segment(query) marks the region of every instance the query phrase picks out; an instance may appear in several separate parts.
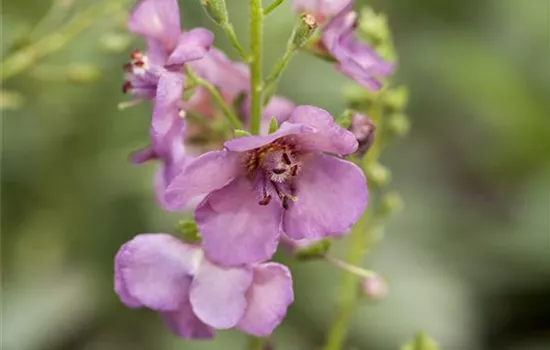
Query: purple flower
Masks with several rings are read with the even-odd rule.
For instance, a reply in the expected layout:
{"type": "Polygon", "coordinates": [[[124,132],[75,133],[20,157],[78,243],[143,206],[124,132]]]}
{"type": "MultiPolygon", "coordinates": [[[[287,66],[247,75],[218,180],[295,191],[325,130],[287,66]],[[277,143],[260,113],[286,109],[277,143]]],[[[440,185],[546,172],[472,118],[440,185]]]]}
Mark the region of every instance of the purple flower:
{"type": "Polygon", "coordinates": [[[250,136],[227,141],[223,151],[208,152],[190,163],[169,185],[166,195],[167,203],[173,208],[181,207],[191,199],[202,194],[209,194],[196,209],[195,218],[203,239],[203,246],[209,259],[222,265],[237,265],[268,260],[275,251],[282,231],[293,239],[320,238],[345,233],[361,215],[366,205],[368,196],[365,178],[362,171],[352,163],[335,156],[324,154],[345,155],[355,152],[357,148],[357,141],[352,133],[338,126],[328,112],[312,106],[300,106],[295,108],[290,117],[276,132],[267,136],[250,136]]]}
{"type": "Polygon", "coordinates": [[[156,88],[160,77],[166,68],[176,71],[184,63],[202,58],[208,51],[214,40],[213,34],[208,30],[201,28],[196,28],[190,31],[182,33],[180,24],[179,9],[177,0],[143,0],[135,6],[129,18],[128,27],[131,32],[143,36],[146,42],[147,48],[146,55],[137,50],[132,53],[130,62],[125,65],[126,75],[126,81],[123,86],[123,92],[128,92],[137,97],[145,99],[153,99],[156,95],[156,88]]]}
{"type": "Polygon", "coordinates": [[[235,327],[247,333],[257,336],[267,336],[279,325],[285,316],[287,308],[293,301],[292,279],[288,267],[275,263],[266,263],[249,266],[229,267],[222,267],[208,260],[199,246],[185,243],[170,235],[159,232],[159,234],[140,234],[122,246],[115,257],[115,291],[126,306],[133,308],[146,307],[159,312],[171,330],[182,338],[208,339],[214,337],[214,329],[226,329],[235,327]]]}
{"type": "Polygon", "coordinates": [[[383,76],[388,76],[393,71],[393,63],[384,62],[378,54],[365,43],[358,40],[355,35],[356,19],[357,15],[353,10],[353,4],[350,3],[337,15],[327,24],[322,33],[322,42],[329,53],[338,61],[337,68],[344,74],[355,80],[360,84],[370,90],[377,90],[381,88],[382,84],[378,77],[383,76]]]}
{"type": "Polygon", "coordinates": [[[323,23],[327,19],[339,13],[343,8],[347,6],[353,2],[353,0],[293,0],[292,6],[294,11],[300,13],[305,13],[310,14],[315,16],[318,23],[323,23]]]}
{"type": "Polygon", "coordinates": [[[351,123],[349,129],[355,136],[358,142],[358,149],[356,153],[360,157],[364,156],[373,143],[374,142],[375,130],[376,128],[369,118],[362,114],[358,113],[354,113],[351,118],[351,123]]]}

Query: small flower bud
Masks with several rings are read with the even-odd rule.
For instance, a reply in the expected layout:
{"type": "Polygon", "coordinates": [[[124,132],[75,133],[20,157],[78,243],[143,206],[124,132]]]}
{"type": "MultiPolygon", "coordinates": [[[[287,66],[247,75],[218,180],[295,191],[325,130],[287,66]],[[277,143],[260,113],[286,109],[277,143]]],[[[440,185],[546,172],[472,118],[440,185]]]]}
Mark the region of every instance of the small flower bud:
{"type": "Polygon", "coordinates": [[[421,331],[417,334],[413,340],[406,344],[401,347],[401,350],[438,350],[439,348],[438,344],[430,337],[425,334],[425,333],[421,331]]]}
{"type": "Polygon", "coordinates": [[[297,48],[301,48],[309,39],[313,34],[317,27],[317,23],[316,19],[313,15],[307,14],[302,14],[300,18],[293,31],[291,41],[293,45],[297,48]]]}
{"type": "Polygon", "coordinates": [[[269,131],[268,129],[269,134],[274,133],[279,127],[277,119],[273,116],[274,117],[271,117],[269,125],[269,131]]]}
{"type": "Polygon", "coordinates": [[[396,212],[401,211],[404,205],[402,197],[396,192],[391,192],[384,194],[376,211],[376,214],[382,216],[387,216],[391,214],[396,212]]]}
{"type": "Polygon", "coordinates": [[[388,120],[387,129],[391,134],[393,136],[400,136],[398,137],[405,136],[409,132],[410,128],[410,122],[406,115],[401,113],[389,115],[388,120]]]}
{"type": "Polygon", "coordinates": [[[201,0],[201,4],[209,17],[218,25],[223,26],[228,23],[228,14],[226,6],[225,0],[201,0]]]}
{"type": "Polygon", "coordinates": [[[360,283],[361,283],[361,290],[364,295],[369,298],[373,300],[379,300],[385,298],[387,294],[388,290],[386,281],[382,277],[375,273],[373,276],[363,278],[360,283]]]}
{"type": "Polygon", "coordinates": [[[18,109],[22,107],[24,103],[24,97],[17,92],[3,89],[0,92],[0,110],[14,110],[18,109]]]}
{"type": "Polygon", "coordinates": [[[371,103],[374,99],[374,95],[367,90],[363,87],[355,84],[349,84],[344,89],[344,96],[348,104],[356,108],[362,106],[366,103],[371,103]]]}
{"type": "Polygon", "coordinates": [[[377,162],[367,165],[366,172],[369,183],[376,187],[383,187],[389,183],[391,178],[391,173],[389,169],[381,164],[377,162]]]}
{"type": "Polygon", "coordinates": [[[408,101],[408,91],[406,87],[402,86],[396,88],[387,90],[383,95],[383,99],[384,105],[388,110],[392,112],[396,112],[403,111],[408,101]]]}
{"type": "Polygon", "coordinates": [[[359,30],[366,40],[373,44],[378,44],[384,42],[388,40],[390,31],[389,30],[386,16],[382,14],[376,14],[371,8],[367,7],[362,10],[360,14],[359,23],[359,30]]]}
{"type": "Polygon", "coordinates": [[[360,157],[364,156],[365,154],[374,142],[375,131],[376,127],[375,126],[368,117],[359,113],[354,113],[351,117],[351,123],[349,129],[355,136],[358,142],[358,148],[356,154],[360,157]]]}
{"type": "Polygon", "coordinates": [[[69,67],[69,70],[67,72],[67,78],[71,81],[77,83],[92,83],[98,80],[101,74],[100,70],[97,66],[89,64],[76,64],[69,67]]]}
{"type": "Polygon", "coordinates": [[[130,45],[131,41],[131,37],[126,34],[112,33],[102,37],[100,42],[102,49],[110,53],[118,53],[127,51],[130,45]]]}
{"type": "Polygon", "coordinates": [[[194,220],[180,220],[176,226],[176,230],[181,234],[182,240],[188,243],[197,243],[201,241],[201,237],[196,224],[194,220]]]}

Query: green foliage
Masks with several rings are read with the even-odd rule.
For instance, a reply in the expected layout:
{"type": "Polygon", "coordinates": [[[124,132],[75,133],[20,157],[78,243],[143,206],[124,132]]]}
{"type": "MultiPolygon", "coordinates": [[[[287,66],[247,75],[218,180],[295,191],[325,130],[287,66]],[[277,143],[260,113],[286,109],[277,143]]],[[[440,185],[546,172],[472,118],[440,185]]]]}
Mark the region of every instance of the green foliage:
{"type": "Polygon", "coordinates": [[[438,350],[439,348],[436,342],[431,338],[421,331],[415,337],[412,341],[402,346],[400,350],[438,350]]]}

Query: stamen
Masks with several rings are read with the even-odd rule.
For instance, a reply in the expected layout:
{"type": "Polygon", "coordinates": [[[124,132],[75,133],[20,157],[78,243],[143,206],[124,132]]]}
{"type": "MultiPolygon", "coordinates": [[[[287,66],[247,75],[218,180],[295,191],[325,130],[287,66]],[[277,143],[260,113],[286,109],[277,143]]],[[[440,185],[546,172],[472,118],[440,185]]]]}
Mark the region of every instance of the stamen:
{"type": "Polygon", "coordinates": [[[262,198],[258,203],[260,205],[264,206],[268,205],[271,201],[272,197],[270,194],[268,194],[262,198]]]}
{"type": "Polygon", "coordinates": [[[132,72],[133,67],[131,63],[125,63],[123,66],[124,71],[128,72],[132,72]]]}
{"type": "Polygon", "coordinates": [[[133,64],[137,67],[140,68],[144,67],[145,64],[143,60],[138,60],[133,64]]]}
{"type": "Polygon", "coordinates": [[[140,59],[142,56],[141,51],[137,49],[133,51],[130,56],[131,59],[134,60],[140,59]]]}
{"type": "Polygon", "coordinates": [[[271,171],[275,174],[280,175],[286,172],[286,169],[274,169],[271,171]]]}
{"type": "Polygon", "coordinates": [[[283,153],[282,155],[282,159],[285,164],[287,165],[291,165],[291,161],[290,158],[287,153],[283,153]]]}
{"type": "Polygon", "coordinates": [[[132,89],[133,86],[132,86],[131,82],[127,81],[123,84],[122,89],[123,93],[127,93],[128,91],[132,89]]]}
{"type": "Polygon", "coordinates": [[[289,208],[289,204],[288,197],[284,196],[280,199],[282,199],[282,205],[283,209],[288,210],[289,208]]]}
{"type": "Polygon", "coordinates": [[[298,166],[297,165],[293,165],[290,169],[291,176],[296,176],[298,168],[298,166]]]}

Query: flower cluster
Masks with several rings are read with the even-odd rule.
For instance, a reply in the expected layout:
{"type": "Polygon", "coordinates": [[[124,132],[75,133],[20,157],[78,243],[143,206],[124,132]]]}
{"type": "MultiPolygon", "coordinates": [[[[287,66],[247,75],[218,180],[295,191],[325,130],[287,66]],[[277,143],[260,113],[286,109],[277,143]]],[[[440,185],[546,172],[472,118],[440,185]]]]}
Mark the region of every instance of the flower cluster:
{"type": "MultiPolygon", "coordinates": [[[[235,124],[246,127],[251,124],[251,72],[246,62],[233,62],[221,51],[213,47],[214,35],[201,27],[182,32],[177,0],[141,0],[132,10],[128,23],[128,30],[143,37],[147,50],[133,52],[125,68],[124,92],[130,94],[135,101],[152,100],[152,114],[149,131],[149,146],[133,154],[132,161],[138,164],[155,159],[161,164],[154,178],[154,188],[160,206],[169,211],[192,210],[200,238],[199,242],[185,242],[166,233],[139,234],[121,247],[115,258],[115,290],[123,303],[131,308],[146,307],[159,312],[172,332],[184,338],[212,338],[216,329],[236,328],[254,336],[268,336],[280,324],[293,300],[292,278],[286,266],[270,261],[282,240],[317,240],[345,235],[363,213],[369,199],[364,172],[345,156],[365,152],[372,142],[374,127],[364,116],[355,115],[349,128],[340,126],[327,111],[313,106],[298,106],[282,96],[268,96],[260,118],[260,133],[253,135],[243,131],[236,137],[235,124]]],[[[369,46],[356,38],[354,32],[356,18],[351,1],[294,0],[294,10],[307,14],[308,25],[313,29],[313,17],[320,24],[321,42],[325,50],[336,62],[337,69],[370,90],[381,88],[381,78],[391,72],[393,64],[384,62],[369,46]]],[[[208,12],[227,28],[225,8],[205,2],[208,12]]]]}

